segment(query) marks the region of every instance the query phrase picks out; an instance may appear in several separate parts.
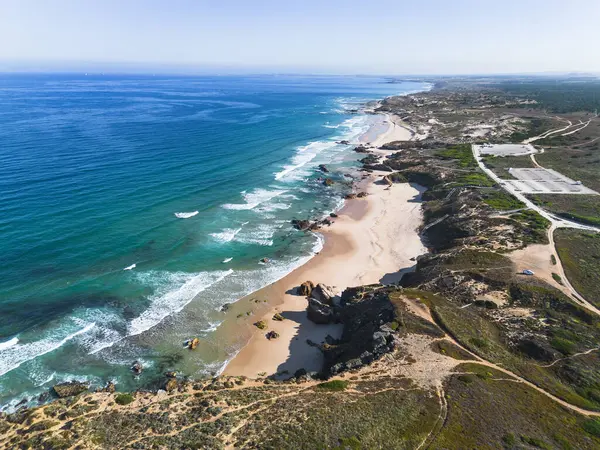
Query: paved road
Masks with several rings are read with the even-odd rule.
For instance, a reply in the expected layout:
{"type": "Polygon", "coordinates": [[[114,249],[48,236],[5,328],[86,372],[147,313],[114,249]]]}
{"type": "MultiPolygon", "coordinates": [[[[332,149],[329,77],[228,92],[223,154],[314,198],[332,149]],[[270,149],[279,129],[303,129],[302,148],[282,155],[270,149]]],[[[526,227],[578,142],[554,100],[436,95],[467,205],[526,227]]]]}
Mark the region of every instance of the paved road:
{"type": "Polygon", "coordinates": [[[581,224],[557,217],[548,212],[535,204],[520,192],[516,190],[514,186],[509,183],[506,183],[490,169],[486,167],[479,152],[479,149],[477,145],[472,145],[472,149],[473,155],[481,170],[509,193],[525,204],[529,208],[535,211],[555,225],[556,228],[574,228],[589,231],[600,232],[600,228],[581,224]]]}
{"type": "MultiPolygon", "coordinates": [[[[596,232],[600,232],[600,228],[584,225],[557,217],[535,204],[520,192],[516,191],[514,186],[509,183],[505,183],[490,169],[486,167],[480,155],[478,146],[472,145],[473,155],[479,166],[485,173],[505,190],[522,202],[529,208],[537,212],[542,216],[551,222],[548,234],[549,240],[556,254],[556,246],[553,237],[554,230],[557,228],[572,228],[596,232]]],[[[600,311],[576,291],[569,281],[561,264],[560,265],[559,271],[565,285],[570,291],[573,298],[589,310],[600,315],[600,311]]]]}

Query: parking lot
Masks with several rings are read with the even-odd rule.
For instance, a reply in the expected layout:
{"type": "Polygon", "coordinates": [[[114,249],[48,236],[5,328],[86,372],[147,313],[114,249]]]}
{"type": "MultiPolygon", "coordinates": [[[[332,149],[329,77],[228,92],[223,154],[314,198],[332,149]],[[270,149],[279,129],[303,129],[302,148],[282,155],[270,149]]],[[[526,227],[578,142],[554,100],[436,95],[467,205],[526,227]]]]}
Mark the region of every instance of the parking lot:
{"type": "Polygon", "coordinates": [[[502,180],[503,183],[507,183],[513,186],[516,191],[524,193],[570,194],[598,194],[598,193],[567,177],[551,169],[535,168],[512,168],[508,171],[517,180],[502,180]]]}
{"type": "Polygon", "coordinates": [[[539,152],[530,144],[486,144],[478,146],[479,153],[483,155],[506,156],[515,156],[533,154],[539,152]]]}

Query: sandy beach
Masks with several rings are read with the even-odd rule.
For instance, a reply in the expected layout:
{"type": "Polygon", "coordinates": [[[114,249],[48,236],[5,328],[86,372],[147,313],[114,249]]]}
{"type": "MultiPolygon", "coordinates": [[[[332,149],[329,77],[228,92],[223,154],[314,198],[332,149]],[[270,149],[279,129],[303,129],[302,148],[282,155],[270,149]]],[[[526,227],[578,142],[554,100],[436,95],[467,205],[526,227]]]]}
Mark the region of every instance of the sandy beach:
{"type": "Polygon", "coordinates": [[[397,141],[404,141],[414,139],[416,131],[403,122],[399,116],[392,114],[383,114],[382,125],[384,126],[382,131],[374,127],[359,138],[360,143],[370,144],[375,147],[378,147],[390,142],[397,141]]]}
{"type": "MultiPolygon", "coordinates": [[[[407,184],[397,184],[388,189],[386,184],[376,183],[381,174],[372,174],[360,184],[370,195],[361,199],[349,200],[332,226],[322,230],[325,240],[323,250],[311,260],[282,279],[255,294],[269,299],[274,308],[254,320],[264,320],[267,325],[265,330],[254,329],[249,342],[229,363],[224,370],[224,374],[254,377],[280,373],[284,377],[293,375],[300,367],[312,372],[320,370],[323,360],[319,350],[307,344],[307,339],[317,343],[322,343],[327,335],[339,337],[342,325],[317,325],[308,320],[306,313],[307,299],[295,293],[298,286],[305,281],[335,286],[335,292],[340,293],[347,287],[373,283],[392,283],[398,281],[403,273],[415,266],[414,258],[426,251],[416,230],[421,222],[421,198],[422,188],[407,184]],[[273,330],[280,334],[279,339],[267,340],[264,333],[273,330]],[[271,318],[278,311],[286,320],[276,321],[271,318]]],[[[387,117],[388,127],[370,144],[381,145],[386,142],[410,139],[410,131],[396,124],[387,117]]]]}

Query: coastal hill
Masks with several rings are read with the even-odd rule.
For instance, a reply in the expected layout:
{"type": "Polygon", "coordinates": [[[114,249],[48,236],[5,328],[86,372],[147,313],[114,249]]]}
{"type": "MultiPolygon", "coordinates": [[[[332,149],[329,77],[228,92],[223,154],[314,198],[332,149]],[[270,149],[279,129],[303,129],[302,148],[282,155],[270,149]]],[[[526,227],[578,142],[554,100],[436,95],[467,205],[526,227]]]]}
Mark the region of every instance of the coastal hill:
{"type": "Polygon", "coordinates": [[[304,286],[310,319],[341,323],[341,335],[310,344],[322,353],[323,365],[319,371],[298,370],[294,373],[267,373],[257,378],[223,376],[205,380],[189,380],[169,372],[160,391],[117,393],[113,384],[94,392],[76,383],[54,389],[62,397],[35,408],[23,408],[0,417],[0,446],[4,448],[60,449],[123,448],[391,449],[518,449],[600,449],[600,287],[600,221],[599,148],[600,125],[590,93],[600,93],[600,84],[594,80],[570,80],[520,79],[435,79],[436,87],[429,92],[385,99],[375,110],[409,133],[411,139],[376,145],[366,143],[355,150],[362,156],[362,172],[379,186],[392,190],[405,183],[426,188],[421,197],[423,221],[418,231],[428,252],[416,258],[415,266],[398,281],[345,287],[339,297],[311,293],[317,279],[304,286]]]}

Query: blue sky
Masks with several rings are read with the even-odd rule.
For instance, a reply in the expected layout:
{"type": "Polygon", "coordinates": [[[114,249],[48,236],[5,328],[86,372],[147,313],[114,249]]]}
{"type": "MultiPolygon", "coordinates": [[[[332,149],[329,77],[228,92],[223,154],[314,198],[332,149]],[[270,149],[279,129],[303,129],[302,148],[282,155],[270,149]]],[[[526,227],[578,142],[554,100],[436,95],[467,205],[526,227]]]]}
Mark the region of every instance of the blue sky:
{"type": "Polygon", "coordinates": [[[113,69],[121,67],[166,70],[170,67],[192,71],[208,68],[260,71],[296,71],[334,73],[387,73],[391,74],[536,72],[557,71],[600,71],[600,0],[424,0],[383,0],[370,2],[355,0],[303,0],[299,1],[245,0],[0,0],[0,68],[45,67],[61,68],[94,67],[113,69]]]}

